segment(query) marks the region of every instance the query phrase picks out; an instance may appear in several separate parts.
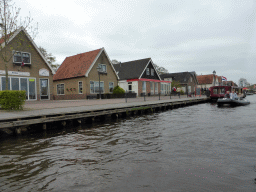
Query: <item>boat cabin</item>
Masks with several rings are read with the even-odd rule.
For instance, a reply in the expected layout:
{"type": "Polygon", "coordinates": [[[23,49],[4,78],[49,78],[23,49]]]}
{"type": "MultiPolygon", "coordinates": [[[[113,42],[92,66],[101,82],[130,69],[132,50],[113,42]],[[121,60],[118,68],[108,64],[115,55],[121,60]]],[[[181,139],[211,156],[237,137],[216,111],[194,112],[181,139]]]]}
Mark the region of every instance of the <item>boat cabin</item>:
{"type": "Polygon", "coordinates": [[[227,86],[212,86],[214,87],[210,87],[209,92],[210,90],[210,98],[213,99],[224,98],[225,95],[227,91],[231,91],[230,92],[234,91],[238,93],[238,95],[243,93],[242,90],[242,88],[241,87],[227,86]]]}

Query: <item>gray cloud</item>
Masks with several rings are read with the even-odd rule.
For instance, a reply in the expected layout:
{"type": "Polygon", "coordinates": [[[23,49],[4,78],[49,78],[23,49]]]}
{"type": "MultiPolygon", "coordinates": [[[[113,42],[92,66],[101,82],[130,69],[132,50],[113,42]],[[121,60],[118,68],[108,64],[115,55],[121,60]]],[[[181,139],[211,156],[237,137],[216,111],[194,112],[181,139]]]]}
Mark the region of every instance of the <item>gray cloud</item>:
{"type": "Polygon", "coordinates": [[[237,82],[240,77],[246,78],[250,83],[256,83],[256,77],[254,73],[256,57],[256,29],[255,22],[256,12],[254,0],[192,0],[163,0],[159,1],[153,0],[138,1],[134,0],[99,0],[95,1],[89,0],[78,0],[66,2],[57,0],[55,1],[46,0],[42,3],[30,0],[15,3],[21,8],[23,16],[30,11],[32,16],[39,24],[39,34],[35,41],[38,46],[42,46],[57,57],[58,64],[60,63],[68,56],[104,47],[110,58],[125,61],[151,57],[155,63],[166,68],[171,72],[190,71],[195,71],[199,74],[210,74],[215,69],[218,75],[226,76],[230,80],[237,82]]]}

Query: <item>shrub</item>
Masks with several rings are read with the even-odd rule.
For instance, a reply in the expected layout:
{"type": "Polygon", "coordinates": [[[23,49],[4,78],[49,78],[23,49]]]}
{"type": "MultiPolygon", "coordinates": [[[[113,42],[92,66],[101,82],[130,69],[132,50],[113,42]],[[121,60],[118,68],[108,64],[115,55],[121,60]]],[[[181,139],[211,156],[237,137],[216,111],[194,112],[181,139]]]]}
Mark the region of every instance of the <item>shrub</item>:
{"type": "Polygon", "coordinates": [[[0,104],[2,109],[9,110],[15,109],[16,110],[23,109],[23,105],[25,104],[26,96],[26,91],[3,90],[5,91],[0,91],[0,104]]]}
{"type": "Polygon", "coordinates": [[[180,94],[183,95],[184,95],[184,91],[182,90],[180,90],[180,94]]]}
{"type": "Polygon", "coordinates": [[[124,94],[125,92],[126,91],[122,88],[118,86],[116,86],[113,90],[113,94],[124,94]]]}

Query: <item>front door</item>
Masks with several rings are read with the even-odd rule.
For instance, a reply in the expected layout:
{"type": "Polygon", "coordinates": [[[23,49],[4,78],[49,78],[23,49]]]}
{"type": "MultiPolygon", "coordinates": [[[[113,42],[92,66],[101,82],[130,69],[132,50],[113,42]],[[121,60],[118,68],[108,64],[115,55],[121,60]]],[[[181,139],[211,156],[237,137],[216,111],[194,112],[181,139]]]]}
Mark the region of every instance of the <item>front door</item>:
{"type": "Polygon", "coordinates": [[[41,100],[45,99],[49,99],[48,83],[48,79],[40,79],[40,94],[41,100]]]}

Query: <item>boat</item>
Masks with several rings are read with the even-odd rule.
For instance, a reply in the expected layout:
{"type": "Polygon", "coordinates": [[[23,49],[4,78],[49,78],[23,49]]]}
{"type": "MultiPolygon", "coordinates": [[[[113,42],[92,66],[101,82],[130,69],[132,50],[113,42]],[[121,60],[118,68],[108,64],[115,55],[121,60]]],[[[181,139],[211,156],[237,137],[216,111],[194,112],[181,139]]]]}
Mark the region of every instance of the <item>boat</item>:
{"type": "Polygon", "coordinates": [[[250,104],[250,103],[251,102],[246,99],[242,97],[238,97],[234,99],[228,98],[219,98],[217,101],[217,105],[220,106],[228,105],[229,106],[242,106],[250,104]]]}
{"type": "Polygon", "coordinates": [[[227,91],[231,91],[230,92],[234,91],[241,95],[242,94],[244,93],[242,89],[242,87],[228,86],[214,86],[209,88],[210,95],[210,99],[214,101],[218,100],[220,98],[224,98],[227,91]]]}

